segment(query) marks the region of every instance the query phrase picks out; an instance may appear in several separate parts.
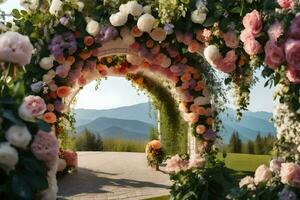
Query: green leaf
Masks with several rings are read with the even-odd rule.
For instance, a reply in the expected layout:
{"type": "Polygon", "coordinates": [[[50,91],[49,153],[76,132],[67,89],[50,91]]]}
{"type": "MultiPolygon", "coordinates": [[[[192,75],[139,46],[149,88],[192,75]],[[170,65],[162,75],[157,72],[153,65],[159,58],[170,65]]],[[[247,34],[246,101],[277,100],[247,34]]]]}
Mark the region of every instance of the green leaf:
{"type": "Polygon", "coordinates": [[[203,25],[204,27],[208,27],[213,26],[213,25],[216,21],[217,20],[213,17],[208,17],[210,18],[207,18],[203,25]]]}
{"type": "Polygon", "coordinates": [[[241,7],[235,7],[233,8],[228,12],[239,14],[240,14],[242,9],[241,7]]]}
{"type": "Polygon", "coordinates": [[[20,13],[17,9],[13,9],[11,13],[13,17],[17,19],[21,18],[21,14],[20,13]]]}
{"type": "Polygon", "coordinates": [[[14,111],[8,110],[4,110],[3,114],[3,118],[4,118],[10,121],[15,124],[22,126],[25,126],[24,122],[18,119],[13,112],[14,111]]]}
{"type": "Polygon", "coordinates": [[[30,187],[21,174],[13,173],[15,174],[12,174],[11,182],[11,186],[13,193],[14,194],[18,197],[17,199],[31,200],[34,199],[33,193],[30,187]]]}

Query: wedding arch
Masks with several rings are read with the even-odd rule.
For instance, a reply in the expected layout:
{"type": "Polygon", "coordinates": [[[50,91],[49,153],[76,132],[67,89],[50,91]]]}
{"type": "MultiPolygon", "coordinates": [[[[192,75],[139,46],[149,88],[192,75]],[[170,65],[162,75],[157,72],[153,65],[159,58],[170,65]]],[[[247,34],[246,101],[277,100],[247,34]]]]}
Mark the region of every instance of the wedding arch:
{"type": "Polygon", "coordinates": [[[242,111],[248,109],[250,88],[255,84],[254,70],[262,68],[262,76],[268,79],[266,86],[275,85],[278,89],[275,95],[279,100],[280,104],[274,114],[274,119],[278,132],[278,140],[275,149],[282,158],[273,160],[269,166],[264,165],[258,168],[255,178],[247,177],[240,183],[240,189],[227,196],[228,199],[262,198],[272,194],[274,199],[286,195],[299,196],[300,170],[299,162],[300,148],[300,97],[300,67],[299,63],[300,41],[300,19],[298,13],[300,6],[298,1],[288,0],[216,0],[212,1],[200,0],[132,0],[91,0],[79,1],[75,0],[29,1],[20,0],[26,10],[13,10],[14,24],[7,23],[0,36],[1,81],[0,106],[1,121],[0,144],[0,181],[0,197],[8,199],[55,199],[57,191],[56,174],[58,155],[58,145],[56,137],[61,132],[61,120],[68,120],[72,123],[67,109],[73,98],[82,87],[93,80],[109,76],[129,76],[136,75],[149,77],[166,86],[178,101],[183,119],[190,124],[189,151],[192,158],[188,161],[177,155],[167,161],[171,178],[176,181],[172,187],[171,196],[175,199],[224,199],[223,187],[216,174],[223,176],[226,170],[224,166],[216,157],[217,147],[213,144],[219,136],[216,134],[220,127],[218,116],[224,105],[226,89],[222,82],[234,91],[238,118],[242,117],[242,111]],[[186,183],[176,179],[180,174],[194,182],[186,183]],[[195,181],[201,182],[201,187],[194,189],[195,181]]]}

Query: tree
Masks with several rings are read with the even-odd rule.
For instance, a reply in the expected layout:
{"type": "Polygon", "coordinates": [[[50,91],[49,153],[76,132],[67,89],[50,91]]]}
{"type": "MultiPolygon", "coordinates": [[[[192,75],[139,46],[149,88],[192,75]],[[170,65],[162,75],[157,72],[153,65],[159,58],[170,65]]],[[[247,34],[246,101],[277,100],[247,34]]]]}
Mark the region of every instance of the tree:
{"type": "Polygon", "coordinates": [[[254,147],[255,145],[254,151],[255,149],[255,154],[264,154],[264,148],[263,141],[259,132],[255,140],[255,144],[254,147]]]}
{"type": "Polygon", "coordinates": [[[75,143],[76,149],[79,151],[102,151],[103,149],[103,143],[102,139],[100,135],[93,134],[92,132],[87,129],[83,132],[76,138],[75,143]]]}
{"type": "Polygon", "coordinates": [[[157,128],[153,127],[151,127],[151,129],[149,131],[149,138],[150,142],[152,140],[158,140],[159,138],[159,134],[157,128]]]}
{"type": "Polygon", "coordinates": [[[250,140],[250,141],[247,142],[247,152],[246,153],[250,154],[254,154],[255,152],[255,148],[254,150],[255,146],[254,148],[254,142],[250,140]]]}
{"type": "Polygon", "coordinates": [[[239,136],[239,134],[240,133],[236,132],[236,139],[237,137],[236,146],[235,153],[241,153],[242,151],[242,142],[239,136]]]}
{"type": "Polygon", "coordinates": [[[234,131],[230,139],[230,141],[228,147],[228,151],[232,153],[241,153],[242,147],[242,142],[237,131],[234,131]]]}

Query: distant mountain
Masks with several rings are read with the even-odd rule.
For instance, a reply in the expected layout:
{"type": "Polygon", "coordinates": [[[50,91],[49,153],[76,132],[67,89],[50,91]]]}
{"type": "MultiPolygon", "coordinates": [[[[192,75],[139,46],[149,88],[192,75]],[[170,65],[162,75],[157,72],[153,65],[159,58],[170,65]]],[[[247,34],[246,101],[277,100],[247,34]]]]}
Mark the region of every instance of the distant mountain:
{"type": "MultiPolygon", "coordinates": [[[[149,128],[155,125],[156,121],[155,117],[150,118],[149,111],[150,105],[146,103],[113,109],[105,110],[97,110],[75,109],[75,116],[77,123],[78,130],[81,131],[86,127],[97,133],[104,132],[102,133],[105,137],[110,133],[113,135],[118,135],[122,128],[124,133],[122,137],[132,138],[139,138],[147,136],[149,128]],[[132,133],[133,133],[137,136],[135,137],[132,133]]],[[[255,139],[258,133],[264,136],[270,133],[275,135],[276,131],[273,124],[268,121],[272,117],[272,113],[264,112],[245,112],[241,121],[237,121],[235,115],[235,111],[229,108],[219,116],[223,122],[224,128],[220,132],[220,134],[223,138],[223,143],[228,143],[233,131],[238,131],[242,140],[245,141],[255,139]]],[[[155,115],[152,111],[152,116],[156,116],[155,115]]]]}

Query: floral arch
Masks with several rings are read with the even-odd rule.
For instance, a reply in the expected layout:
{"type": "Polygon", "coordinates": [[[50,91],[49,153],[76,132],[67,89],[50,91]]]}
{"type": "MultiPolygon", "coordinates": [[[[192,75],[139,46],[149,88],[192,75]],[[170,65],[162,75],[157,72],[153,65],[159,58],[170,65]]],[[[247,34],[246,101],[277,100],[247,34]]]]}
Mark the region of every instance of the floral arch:
{"type": "Polygon", "coordinates": [[[193,155],[189,162],[177,156],[168,160],[171,179],[180,174],[200,183],[202,189],[197,188],[189,193],[183,188],[189,184],[175,183],[171,195],[176,199],[225,199],[225,194],[216,190],[222,191],[226,186],[219,184],[214,188],[213,183],[219,183],[217,175],[225,176],[226,168],[214,157],[217,147],[213,145],[217,137],[216,133],[220,127],[218,115],[222,110],[225,99],[226,88],[219,71],[225,73],[224,83],[234,91],[237,107],[237,116],[241,118],[242,110],[248,109],[250,89],[255,82],[254,71],[263,66],[262,76],[268,79],[265,86],[274,85],[279,88],[275,95],[280,100],[280,106],[274,113],[274,118],[278,131],[278,141],[275,149],[284,159],[273,160],[269,166],[262,166],[258,169],[254,179],[248,177],[240,183],[241,188],[226,197],[230,199],[262,198],[269,197],[272,190],[276,199],[288,194],[294,200],[299,194],[300,170],[299,161],[300,143],[299,118],[300,69],[298,56],[300,51],[300,20],[298,13],[300,6],[298,1],[288,0],[239,0],[235,1],[225,0],[207,1],[203,0],[149,1],[76,0],[30,1],[20,1],[27,10],[13,10],[14,24],[8,22],[0,38],[1,80],[0,107],[1,120],[0,145],[0,181],[0,197],[7,199],[55,199],[57,190],[55,177],[58,155],[58,145],[55,135],[59,134],[61,119],[69,119],[69,115],[64,112],[78,90],[89,82],[98,78],[115,75],[142,74],[169,86],[171,91],[179,101],[179,107],[183,117],[192,126],[191,133],[201,141],[201,155],[193,155]],[[17,66],[26,66],[24,70],[17,66]],[[17,33],[5,29],[19,31],[17,33]],[[200,180],[194,178],[204,177],[200,180]]]}

